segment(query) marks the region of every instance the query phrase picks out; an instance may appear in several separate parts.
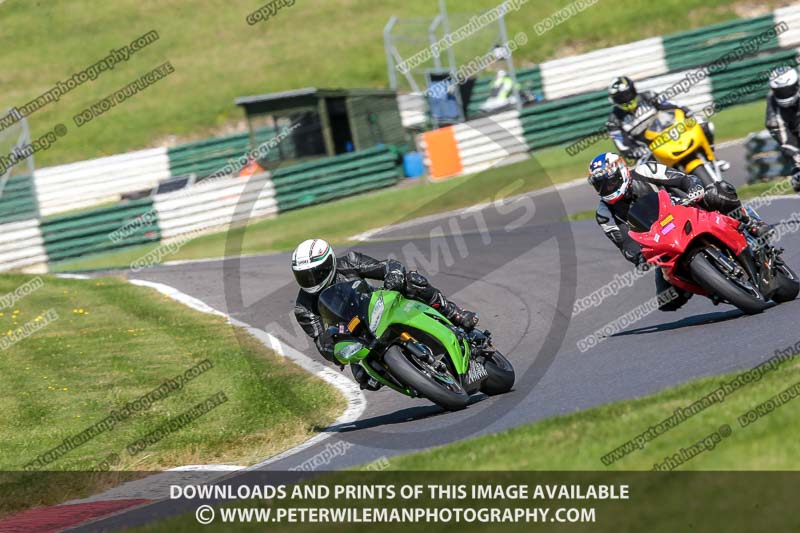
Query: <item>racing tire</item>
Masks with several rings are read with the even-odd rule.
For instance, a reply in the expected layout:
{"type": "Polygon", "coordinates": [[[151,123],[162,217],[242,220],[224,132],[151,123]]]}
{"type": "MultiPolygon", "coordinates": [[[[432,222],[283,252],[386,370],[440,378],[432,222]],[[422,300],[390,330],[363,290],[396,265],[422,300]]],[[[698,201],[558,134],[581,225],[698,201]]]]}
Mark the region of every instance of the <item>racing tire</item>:
{"type": "Polygon", "coordinates": [[[458,411],[467,407],[469,400],[469,396],[456,379],[450,388],[437,381],[420,366],[410,360],[411,354],[407,357],[399,346],[390,346],[384,355],[384,360],[393,376],[403,384],[415,390],[422,396],[443,408],[449,411],[458,411]]]}
{"type": "Polygon", "coordinates": [[[480,391],[488,395],[497,395],[509,392],[513,387],[515,380],[515,372],[512,365],[508,359],[499,352],[496,351],[487,356],[484,366],[488,374],[488,376],[481,385],[480,391]]]}
{"type": "Polygon", "coordinates": [[[800,291],[800,281],[796,273],[786,265],[780,265],[776,274],[776,282],[778,287],[772,295],[771,299],[778,303],[782,303],[794,300],[800,291]]]}
{"type": "Polygon", "coordinates": [[[768,303],[758,291],[759,297],[748,293],[743,289],[739,287],[715,267],[703,252],[698,252],[691,260],[689,267],[692,276],[697,283],[708,291],[720,297],[735,306],[748,315],[757,314],[766,309],[768,303]]]}

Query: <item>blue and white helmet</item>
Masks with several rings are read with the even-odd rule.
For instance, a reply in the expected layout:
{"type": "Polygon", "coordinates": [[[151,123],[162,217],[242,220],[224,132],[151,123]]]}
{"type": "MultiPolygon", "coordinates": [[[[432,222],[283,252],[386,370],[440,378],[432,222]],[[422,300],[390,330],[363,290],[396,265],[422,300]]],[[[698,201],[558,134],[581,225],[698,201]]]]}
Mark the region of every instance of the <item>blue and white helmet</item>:
{"type": "Polygon", "coordinates": [[[600,195],[603,201],[607,203],[612,204],[617,202],[624,197],[630,186],[631,180],[630,172],[624,159],[615,153],[607,152],[597,156],[590,162],[589,169],[588,181],[600,195]]]}
{"type": "Polygon", "coordinates": [[[301,289],[309,293],[315,294],[321,291],[329,285],[336,275],[336,259],[333,249],[327,241],[320,239],[310,239],[298,244],[292,255],[292,270],[295,278],[301,289]]]}

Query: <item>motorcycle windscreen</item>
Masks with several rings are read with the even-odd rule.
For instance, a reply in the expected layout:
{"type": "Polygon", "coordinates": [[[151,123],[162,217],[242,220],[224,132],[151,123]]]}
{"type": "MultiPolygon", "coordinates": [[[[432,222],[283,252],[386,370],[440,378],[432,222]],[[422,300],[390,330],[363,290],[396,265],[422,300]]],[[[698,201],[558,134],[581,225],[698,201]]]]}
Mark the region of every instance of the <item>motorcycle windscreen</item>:
{"type": "Polygon", "coordinates": [[[668,129],[674,124],[676,120],[674,111],[670,110],[660,110],[647,126],[647,131],[653,134],[657,135],[668,129]]]}
{"type": "Polygon", "coordinates": [[[373,288],[363,280],[355,281],[338,283],[324,290],[319,296],[318,307],[323,323],[326,327],[344,322],[349,322],[354,316],[365,316],[373,288]]]}
{"type": "Polygon", "coordinates": [[[628,213],[628,223],[631,229],[636,232],[649,232],[653,224],[658,220],[660,207],[659,196],[658,192],[652,192],[642,197],[631,206],[628,213]]]}

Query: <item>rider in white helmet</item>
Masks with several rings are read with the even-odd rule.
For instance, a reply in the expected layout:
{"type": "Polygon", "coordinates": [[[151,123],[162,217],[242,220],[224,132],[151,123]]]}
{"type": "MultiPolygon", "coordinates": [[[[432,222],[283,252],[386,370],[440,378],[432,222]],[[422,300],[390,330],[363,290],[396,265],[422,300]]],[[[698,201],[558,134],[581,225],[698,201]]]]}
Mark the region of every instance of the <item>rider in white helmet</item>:
{"type": "MultiPolygon", "coordinates": [[[[463,310],[445,298],[441,292],[430,284],[427,279],[416,271],[407,271],[398,261],[390,259],[380,261],[361,253],[350,251],[343,257],[337,258],[331,245],[322,239],[309,239],[299,244],[292,254],[292,271],[300,289],[294,310],[296,319],[305,332],[313,339],[322,356],[335,363],[333,356],[333,339],[323,325],[318,308],[318,297],[323,290],[335,283],[360,279],[382,280],[384,288],[399,291],[407,297],[421,301],[438,310],[454,324],[470,331],[478,324],[478,316],[473,312],[463,310]]],[[[368,375],[358,366],[351,366],[356,380],[365,388],[378,387],[377,382],[371,383],[368,375]]]]}
{"type": "Polygon", "coordinates": [[[766,126],[772,136],[779,144],[782,153],[794,162],[792,181],[794,189],[800,193],[800,119],[800,87],[797,70],[787,66],[782,66],[773,70],[770,74],[770,91],[767,98],[766,126]]]}

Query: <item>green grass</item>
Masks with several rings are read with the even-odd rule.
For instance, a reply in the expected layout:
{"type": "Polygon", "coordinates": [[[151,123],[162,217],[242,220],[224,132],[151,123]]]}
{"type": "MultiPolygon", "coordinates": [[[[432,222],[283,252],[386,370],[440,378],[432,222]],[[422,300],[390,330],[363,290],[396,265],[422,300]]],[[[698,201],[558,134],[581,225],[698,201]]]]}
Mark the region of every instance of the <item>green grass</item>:
{"type": "Polygon", "coordinates": [[[684,470],[800,470],[800,430],[795,422],[800,414],[800,400],[790,401],[746,427],[739,427],[738,417],[800,381],[800,362],[791,359],[760,379],[726,396],[723,402],[717,403],[646,444],[642,450],[637,450],[606,467],[601,457],[674,413],[675,409],[688,406],[720,387],[720,382],[732,380],[738,373],[696,380],[646,397],[614,403],[518,427],[508,431],[463,441],[421,453],[391,459],[390,468],[394,470],[460,470],[467,469],[515,471],[524,470],[651,470],[654,464],[693,444],[725,424],[731,426],[732,434],[720,442],[715,449],[701,453],[678,468],[684,470]]]}
{"type": "MultiPolygon", "coordinates": [[[[209,0],[196,0],[190,4],[180,0],[119,0],[98,5],[96,1],[42,2],[7,0],[0,7],[4,30],[0,35],[0,47],[8,52],[0,56],[0,99],[4,107],[20,106],[83,69],[150,30],[157,30],[160,39],[94,80],[85,83],[29,117],[34,138],[63,122],[70,132],[48,150],[35,155],[37,166],[46,166],[206,136],[240,126],[241,112],[232,102],[235,97],[305,87],[384,87],[388,85],[382,30],[390,16],[433,18],[437,10],[429,0],[334,0],[323,2],[299,2],[278,12],[272,19],[249,27],[245,15],[266,3],[260,0],[234,0],[223,4],[209,0]],[[176,72],[79,129],[71,117],[164,62],[170,60],[176,72]]],[[[515,53],[518,68],[602,47],[689,29],[755,13],[746,0],[668,0],[646,5],[637,0],[606,1],[561,23],[557,29],[537,37],[533,25],[570,2],[566,0],[537,0],[506,16],[509,36],[525,30],[530,41],[515,53]]],[[[475,14],[497,5],[496,0],[451,0],[447,2],[453,29],[468,19],[457,14],[475,14]]],[[[484,52],[496,41],[495,33],[484,32],[454,48],[458,65],[484,52]]],[[[421,42],[400,51],[407,58],[424,46],[427,23],[419,23],[421,42]]],[[[759,13],[788,1],[768,0],[759,13]]]]}
{"type": "MultiPolygon", "coordinates": [[[[394,188],[285,213],[273,219],[253,223],[245,228],[208,235],[190,241],[174,254],[167,256],[163,260],[192,259],[290,250],[299,242],[313,235],[338,244],[346,243],[349,237],[367,230],[408,219],[476,204],[491,199],[537,189],[552,183],[566,182],[585,175],[587,162],[598,153],[612,149],[611,141],[604,140],[575,156],[568,155],[562,145],[533,152],[534,159],[486,171],[476,175],[464,176],[437,183],[422,183],[394,188]],[[237,242],[241,239],[241,249],[226,250],[227,241],[237,242]]],[[[127,266],[153,249],[157,245],[145,245],[106,254],[91,256],[54,265],[55,270],[63,271],[127,266]]],[[[759,127],[758,111],[762,103],[757,102],[723,111],[717,117],[719,123],[727,124],[726,128],[718,127],[719,140],[739,138],[759,127]]],[[[576,215],[586,219],[590,216],[587,212],[576,215]]]]}
{"type": "Polygon", "coordinates": [[[717,142],[745,137],[747,134],[765,129],[766,104],[765,100],[759,100],[749,103],[732,107],[721,111],[711,117],[710,121],[714,123],[716,130],[715,134],[717,142]]]}
{"type": "MultiPolygon", "coordinates": [[[[111,469],[129,471],[159,470],[182,465],[218,463],[251,464],[302,441],[332,421],[344,409],[345,401],[335,389],[264,347],[259,341],[227,324],[223,318],[196,312],[150,289],[137,287],[115,278],[72,280],[43,276],[44,286],[0,312],[0,339],[54,308],[59,319],[0,352],[0,406],[0,424],[5,429],[0,435],[0,471],[18,470],[68,437],[79,433],[165,382],[208,358],[213,367],[185,384],[183,388],[155,402],[46,466],[46,470],[68,471],[92,469],[112,453],[120,457],[111,469]],[[220,390],[227,396],[228,401],[139,454],[128,454],[127,445],[220,390]]],[[[10,292],[34,276],[0,275],[0,295],[10,292]]],[[[58,496],[48,489],[47,496],[58,496]]]]}

